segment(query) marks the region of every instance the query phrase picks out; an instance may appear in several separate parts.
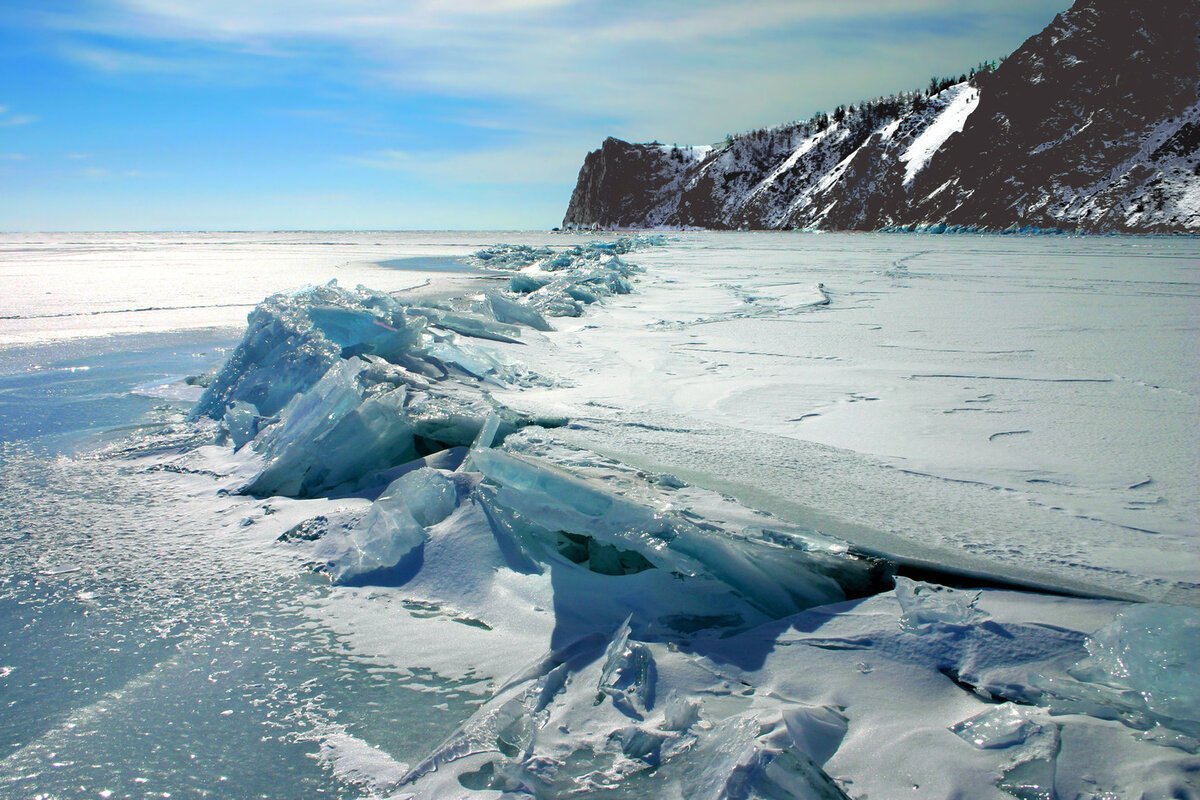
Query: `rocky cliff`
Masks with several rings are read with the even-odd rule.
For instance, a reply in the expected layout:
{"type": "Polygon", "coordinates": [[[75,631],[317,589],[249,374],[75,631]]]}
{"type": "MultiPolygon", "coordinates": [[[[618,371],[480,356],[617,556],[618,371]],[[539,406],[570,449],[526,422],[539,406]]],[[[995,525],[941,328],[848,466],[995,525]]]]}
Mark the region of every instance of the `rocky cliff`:
{"type": "Polygon", "coordinates": [[[835,115],[743,134],[716,148],[674,148],[656,144],[631,144],[612,138],[587,156],[562,224],[575,228],[703,227],[708,228],[802,228],[836,230],[955,226],[991,229],[1025,228],[1130,232],[1200,232],[1200,4],[1190,0],[1132,3],[1121,0],[1080,0],[995,68],[926,93],[910,93],[859,104],[835,115]]]}

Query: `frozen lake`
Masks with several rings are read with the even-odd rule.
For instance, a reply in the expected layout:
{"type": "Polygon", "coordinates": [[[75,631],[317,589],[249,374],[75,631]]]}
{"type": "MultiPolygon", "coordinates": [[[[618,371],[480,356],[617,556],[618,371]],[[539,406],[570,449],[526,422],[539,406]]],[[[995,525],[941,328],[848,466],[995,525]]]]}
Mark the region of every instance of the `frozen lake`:
{"type": "MultiPolygon", "coordinates": [[[[543,233],[0,234],[0,796],[355,796],[385,793],[548,647],[555,620],[543,584],[517,574],[486,602],[442,596],[457,574],[412,588],[333,587],[307,569],[308,553],[276,542],[280,531],[312,516],[362,513],[366,499],[255,499],[214,492],[211,475],[165,468],[151,453],[124,451],[130,432],[164,451],[191,441],[181,413],[198,392],[180,381],[216,370],[239,340],[248,310],[270,293],[328,281],[441,300],[494,288],[504,279],[459,260],[500,241],[563,249],[594,237],[543,233]]],[[[1200,242],[1194,239],[684,233],[627,257],[644,268],[630,294],[611,297],[545,332],[524,329],[518,343],[482,343],[545,377],[539,384],[489,387],[490,395],[513,409],[570,421],[530,447],[581,448],[647,474],[668,473],[741,507],[978,585],[1038,587],[1072,595],[1200,605],[1200,242]]],[[[766,652],[751,666],[711,644],[705,663],[732,664],[779,695],[838,703],[860,688],[843,675],[813,687],[766,652]]],[[[998,591],[987,608],[1001,620],[1090,631],[1113,616],[1106,603],[1040,607],[998,591]]],[[[901,682],[904,658],[819,644],[822,671],[901,682]]],[[[947,689],[915,689],[896,714],[928,714],[942,733],[980,701],[947,680],[947,689]]],[[[889,776],[872,776],[867,734],[832,758],[829,774],[851,776],[878,797],[889,776]]],[[[834,615],[842,639],[881,637],[869,626],[893,611],[867,599],[870,613],[834,615]]],[[[653,646],[660,670],[682,694],[690,679],[674,644],[653,646]]],[[[950,796],[970,785],[967,765],[911,796],[950,796]]],[[[1134,747],[1090,721],[1071,747],[1134,747]]],[[[1146,775],[1168,775],[1171,762],[1137,752],[1146,775]]],[[[712,714],[750,713],[730,694],[712,714]]],[[[863,726],[886,738],[886,723],[864,711],[863,726]]],[[[654,790],[608,777],[631,795],[654,790]]],[[[589,461],[603,481],[626,480],[589,461]]],[[[620,796],[596,785],[582,796],[620,796]]],[[[754,651],[754,631],[737,640],[754,651]]]]}

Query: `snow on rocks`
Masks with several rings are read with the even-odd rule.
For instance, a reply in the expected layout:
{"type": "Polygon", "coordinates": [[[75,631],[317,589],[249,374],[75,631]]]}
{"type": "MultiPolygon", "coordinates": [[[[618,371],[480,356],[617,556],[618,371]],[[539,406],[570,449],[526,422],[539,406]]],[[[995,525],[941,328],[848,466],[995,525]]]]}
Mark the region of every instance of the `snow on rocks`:
{"type": "Polygon", "coordinates": [[[979,90],[968,83],[961,83],[944,90],[933,100],[944,104],[934,120],[915,138],[898,159],[905,164],[904,186],[910,184],[916,176],[930,161],[950,136],[962,131],[968,118],[979,103],[979,90]]]}

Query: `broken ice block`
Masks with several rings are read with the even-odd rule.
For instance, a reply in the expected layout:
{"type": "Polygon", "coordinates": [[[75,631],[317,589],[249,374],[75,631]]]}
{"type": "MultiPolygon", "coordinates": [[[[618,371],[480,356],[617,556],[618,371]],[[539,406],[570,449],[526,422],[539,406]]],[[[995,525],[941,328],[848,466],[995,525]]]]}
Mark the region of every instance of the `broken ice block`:
{"type": "Polygon", "coordinates": [[[1007,703],[990,709],[952,726],[950,730],[964,740],[981,749],[1001,749],[1027,744],[1034,745],[1045,744],[1047,753],[1052,756],[1056,748],[1057,738],[1057,726],[1040,722],[1033,718],[1045,712],[1035,707],[1007,703]]]}
{"type": "Polygon", "coordinates": [[[259,430],[260,423],[263,419],[254,405],[240,400],[235,400],[231,406],[226,410],[224,421],[229,433],[235,452],[256,436],[259,430]]]}
{"type": "Polygon", "coordinates": [[[257,495],[310,496],[396,462],[410,460],[418,456],[413,440],[413,428],[402,412],[407,391],[402,387],[363,399],[364,389],[357,379],[366,364],[357,358],[337,362],[311,390],[297,395],[280,413],[280,421],[264,430],[253,446],[264,458],[265,466],[241,491],[257,495]]]}
{"type": "Polygon", "coordinates": [[[617,631],[606,651],[604,664],[596,700],[597,706],[606,697],[611,699],[614,707],[630,717],[641,720],[646,712],[653,708],[656,677],[655,663],[649,648],[645,644],[631,640],[630,619],[627,619],[617,631]]]}
{"type": "Polygon", "coordinates": [[[967,626],[982,620],[985,616],[975,608],[981,593],[952,589],[947,587],[916,581],[902,577],[896,577],[895,594],[902,610],[901,628],[914,633],[936,625],[967,626]]]}
{"type": "Polygon", "coordinates": [[[547,276],[528,273],[517,273],[510,278],[509,283],[509,290],[515,293],[524,294],[534,292],[550,283],[551,279],[547,276]]]}
{"type": "Polygon", "coordinates": [[[433,325],[470,337],[488,339],[508,343],[516,343],[520,335],[520,329],[496,319],[490,319],[477,315],[415,306],[409,309],[412,314],[424,317],[433,325]]]}
{"type": "Polygon", "coordinates": [[[527,305],[509,299],[497,292],[489,291],[484,294],[484,305],[494,318],[500,322],[525,325],[539,331],[550,331],[551,327],[537,310],[527,305]]]}
{"type": "Polygon", "coordinates": [[[314,325],[330,340],[342,347],[342,357],[370,353],[388,359],[401,355],[417,344],[423,326],[419,320],[410,320],[399,309],[385,318],[366,310],[333,305],[311,306],[307,312],[314,325]]]}
{"type": "MultiPolygon", "coordinates": [[[[426,528],[442,521],[452,513],[457,504],[457,493],[453,483],[436,470],[422,467],[396,479],[375,502],[362,522],[339,541],[330,541],[326,546],[329,573],[336,582],[347,582],[375,573],[396,568],[424,544],[426,528]]],[[[408,576],[399,574],[392,577],[399,582],[408,576]]]]}
{"type": "Polygon", "coordinates": [[[1156,604],[1142,604],[1122,611],[1112,623],[1093,634],[1086,646],[1094,664],[1107,673],[1107,684],[1133,689],[1140,697],[1149,713],[1160,723],[1195,736],[1200,735],[1200,670],[1196,667],[1200,658],[1200,610],[1188,607],[1156,604]]]}

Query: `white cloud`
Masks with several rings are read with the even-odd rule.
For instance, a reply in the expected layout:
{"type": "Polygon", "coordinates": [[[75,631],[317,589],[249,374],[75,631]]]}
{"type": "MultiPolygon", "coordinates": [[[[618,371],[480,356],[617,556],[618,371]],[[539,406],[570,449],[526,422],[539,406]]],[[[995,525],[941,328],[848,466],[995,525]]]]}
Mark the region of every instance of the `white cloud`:
{"type": "Polygon", "coordinates": [[[366,168],[400,171],[430,181],[460,184],[499,184],[506,185],[551,184],[563,182],[564,176],[573,177],[593,141],[576,136],[574,141],[554,139],[549,142],[531,139],[514,144],[481,150],[461,152],[422,153],[418,154],[396,150],[380,150],[361,155],[342,157],[343,162],[366,168]]]}
{"type": "Polygon", "coordinates": [[[38,117],[28,114],[11,114],[6,106],[0,106],[0,127],[10,127],[26,125],[31,123],[37,121],[38,117]]]}
{"type": "Polygon", "coordinates": [[[18,162],[27,161],[28,157],[25,153],[0,153],[0,160],[18,162]]]}
{"type": "Polygon", "coordinates": [[[517,103],[552,116],[614,121],[604,133],[704,140],[884,92],[924,85],[930,74],[961,70],[980,59],[1002,55],[1047,21],[1065,0],[881,0],[834,3],[827,0],[696,0],[686,3],[579,0],[406,0],[363,0],[334,4],[321,0],[206,0],[101,0],[91,11],[42,17],[64,31],[105,34],[109,45],[73,44],[70,56],[101,71],[192,72],[228,79],[219,58],[261,57],[269,70],[286,70],[289,61],[308,71],[323,58],[330,78],[340,81],[383,82],[395,88],[517,103]],[[868,34],[874,19],[894,16],[890,40],[868,34]],[[123,39],[186,47],[121,49],[110,43],[123,39]],[[968,25],[978,22],[968,35],[947,32],[947,24],[968,25]]]}
{"type": "Polygon", "coordinates": [[[72,160],[86,160],[91,158],[92,154],[88,153],[78,152],[66,153],[66,158],[72,160]]]}
{"type": "Polygon", "coordinates": [[[138,169],[115,169],[104,167],[88,167],[81,170],[79,174],[87,178],[94,179],[123,178],[145,178],[162,177],[164,173],[149,171],[138,169]]]}

